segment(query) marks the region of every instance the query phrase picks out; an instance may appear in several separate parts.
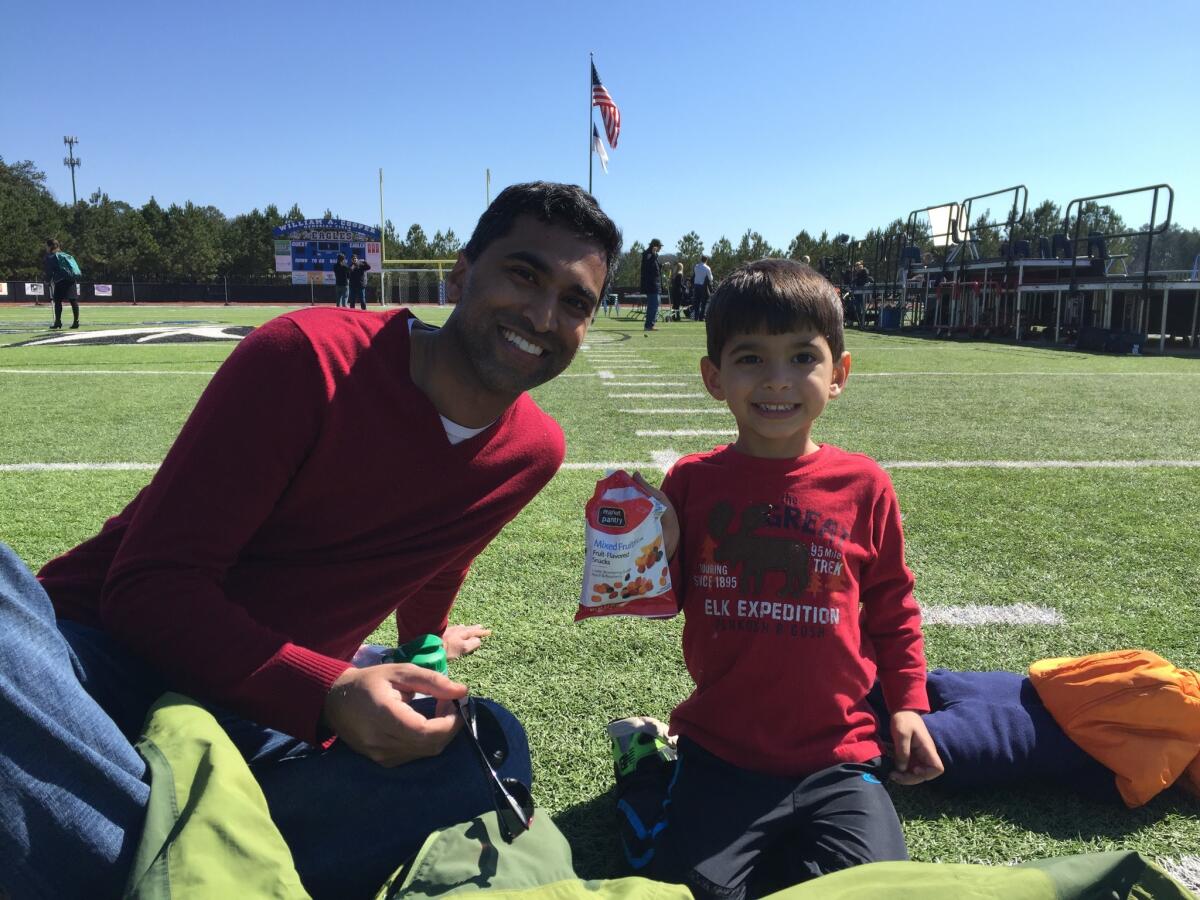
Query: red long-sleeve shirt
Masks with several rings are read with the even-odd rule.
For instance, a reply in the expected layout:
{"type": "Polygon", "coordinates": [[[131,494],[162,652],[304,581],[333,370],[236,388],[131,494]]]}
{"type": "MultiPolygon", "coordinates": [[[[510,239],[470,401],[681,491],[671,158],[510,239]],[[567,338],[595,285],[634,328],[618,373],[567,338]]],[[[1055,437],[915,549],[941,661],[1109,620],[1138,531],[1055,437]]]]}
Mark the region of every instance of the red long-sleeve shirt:
{"type": "Polygon", "coordinates": [[[248,335],[214,376],[150,484],[95,537],[49,563],[38,574],[60,617],[104,628],[164,672],[178,686],[257,721],[307,740],[315,740],[326,694],[364,638],[397,608],[402,640],[426,632],[440,633],[471,561],[553,476],[565,455],[561,429],[524,394],[489,428],[459,444],[450,444],[437,410],[409,378],[409,311],[370,315],[321,308],[281,316],[248,335]]]}
{"type": "Polygon", "coordinates": [[[878,672],[889,708],[928,711],[922,636],[911,571],[905,565],[900,511],[889,478],[870,458],[827,445],[799,459],[758,459],[726,447],[680,459],[662,484],[679,515],[682,534],[672,573],[683,597],[685,659],[696,688],[672,713],[671,727],[735,766],[775,775],[798,777],[841,762],[861,762],[881,755],[874,716],[866,699],[878,672]]]}

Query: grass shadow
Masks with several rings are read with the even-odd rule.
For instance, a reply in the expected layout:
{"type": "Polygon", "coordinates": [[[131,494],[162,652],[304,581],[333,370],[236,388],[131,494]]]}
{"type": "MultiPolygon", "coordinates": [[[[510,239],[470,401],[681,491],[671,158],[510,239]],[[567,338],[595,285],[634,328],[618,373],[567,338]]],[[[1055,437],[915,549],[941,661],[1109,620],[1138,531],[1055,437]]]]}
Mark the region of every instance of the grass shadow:
{"type": "Polygon", "coordinates": [[[913,790],[891,790],[894,804],[902,820],[941,820],[950,817],[972,819],[999,819],[1032,833],[1061,841],[1098,839],[1121,842],[1175,813],[1190,816],[1200,816],[1200,802],[1178,791],[1164,791],[1143,807],[1128,809],[1114,788],[1088,793],[1049,783],[1028,782],[1023,784],[950,791],[931,785],[913,790]]]}
{"type": "Polygon", "coordinates": [[[615,787],[598,796],[568,808],[555,816],[554,821],[571,846],[575,871],[583,879],[617,878],[631,874],[625,860],[617,829],[615,787]]]}

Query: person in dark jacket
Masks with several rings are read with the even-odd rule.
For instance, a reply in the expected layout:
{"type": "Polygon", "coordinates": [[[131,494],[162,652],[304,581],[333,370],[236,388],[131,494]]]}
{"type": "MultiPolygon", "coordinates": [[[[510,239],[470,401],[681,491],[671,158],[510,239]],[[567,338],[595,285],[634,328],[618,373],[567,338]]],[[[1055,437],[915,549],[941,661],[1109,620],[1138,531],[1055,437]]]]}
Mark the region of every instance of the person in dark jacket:
{"type": "Polygon", "coordinates": [[[681,317],[681,310],[686,302],[686,297],[683,262],[676,262],[675,271],[670,282],[669,295],[672,308],[672,316],[678,322],[681,317]]]}
{"type": "Polygon", "coordinates": [[[660,303],[661,285],[661,275],[658,262],[658,254],[663,245],[659,239],[652,239],[643,254],[641,266],[640,283],[640,290],[646,297],[645,323],[644,327],[645,331],[655,330],[655,324],[660,303]]]}
{"type": "Polygon", "coordinates": [[[334,267],[337,302],[337,307],[346,308],[350,306],[349,295],[349,280],[350,270],[345,261],[345,254],[339,253],[334,267]]]}
{"type": "Polygon", "coordinates": [[[354,308],[356,301],[363,311],[367,309],[366,300],[365,281],[366,273],[371,267],[365,260],[361,260],[353,253],[349,269],[350,308],[354,308]]]}
{"type": "Polygon", "coordinates": [[[70,328],[75,329],[79,328],[78,279],[73,276],[65,275],[56,263],[56,255],[61,249],[59,242],[53,238],[47,238],[43,264],[44,270],[51,287],[54,315],[54,321],[50,328],[59,330],[63,327],[61,318],[63,301],[69,302],[73,315],[73,322],[70,328]]]}

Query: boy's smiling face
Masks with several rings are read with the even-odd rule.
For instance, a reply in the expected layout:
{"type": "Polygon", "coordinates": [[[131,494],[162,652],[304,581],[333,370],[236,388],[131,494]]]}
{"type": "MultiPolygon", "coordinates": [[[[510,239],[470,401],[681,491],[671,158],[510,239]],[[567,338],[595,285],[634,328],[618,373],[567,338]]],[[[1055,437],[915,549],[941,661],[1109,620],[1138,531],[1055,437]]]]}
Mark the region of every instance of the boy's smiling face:
{"type": "Polygon", "coordinates": [[[810,436],[812,425],[829,401],[840,395],[849,376],[851,361],[848,351],[834,361],[827,339],[815,329],[804,327],[782,334],[769,334],[765,331],[732,335],[722,349],[718,367],[708,356],[701,360],[701,371],[706,388],[713,397],[727,404],[737,421],[739,433],[734,448],[748,455],[767,458],[798,457],[815,451],[817,446],[810,436]]]}

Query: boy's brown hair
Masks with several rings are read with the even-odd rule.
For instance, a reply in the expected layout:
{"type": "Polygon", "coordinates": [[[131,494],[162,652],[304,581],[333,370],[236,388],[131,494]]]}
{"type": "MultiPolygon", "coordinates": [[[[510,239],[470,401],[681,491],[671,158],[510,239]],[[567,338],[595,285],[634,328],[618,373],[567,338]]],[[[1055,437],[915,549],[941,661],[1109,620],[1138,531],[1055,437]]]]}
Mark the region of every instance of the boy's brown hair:
{"type": "Polygon", "coordinates": [[[807,327],[813,328],[826,338],[835,361],[840,358],[845,349],[841,297],[829,281],[807,265],[788,259],[768,258],[745,264],[723,279],[709,303],[706,315],[707,349],[709,359],[718,367],[723,346],[734,335],[765,331],[770,334],[781,334],[807,327]]]}

